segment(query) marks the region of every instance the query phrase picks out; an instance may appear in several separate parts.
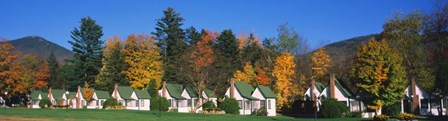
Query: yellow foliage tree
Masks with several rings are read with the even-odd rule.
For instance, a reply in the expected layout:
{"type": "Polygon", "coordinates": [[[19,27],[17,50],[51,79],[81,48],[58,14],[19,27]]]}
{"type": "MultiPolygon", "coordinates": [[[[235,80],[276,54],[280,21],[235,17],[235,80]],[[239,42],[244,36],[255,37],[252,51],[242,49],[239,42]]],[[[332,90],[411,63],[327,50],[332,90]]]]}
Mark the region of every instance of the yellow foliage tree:
{"type": "Polygon", "coordinates": [[[251,64],[247,62],[244,67],[243,70],[237,70],[234,75],[234,77],[237,81],[241,81],[247,83],[251,83],[255,78],[255,72],[251,64]]]}
{"type": "Polygon", "coordinates": [[[277,57],[275,61],[274,69],[272,73],[273,76],[277,79],[275,85],[276,94],[277,98],[277,105],[279,109],[291,107],[291,103],[295,100],[295,96],[299,93],[295,90],[299,87],[294,87],[294,86],[291,81],[294,79],[295,71],[295,67],[294,58],[290,53],[286,52],[282,52],[281,56],[277,57]]]}
{"type": "Polygon", "coordinates": [[[127,80],[130,82],[132,88],[137,89],[146,89],[152,80],[156,81],[156,87],[159,87],[162,79],[163,73],[162,64],[159,49],[155,43],[155,38],[149,35],[144,35],[141,34],[137,35],[129,35],[125,44],[125,49],[124,47],[123,53],[125,57],[125,62],[128,66],[128,68],[122,72],[126,75],[127,80]]]}
{"type": "MultiPolygon", "coordinates": [[[[312,69],[313,73],[312,74],[313,78],[318,79],[322,79],[321,81],[326,80],[321,78],[325,77],[324,76],[327,72],[330,67],[331,59],[329,55],[327,54],[326,53],[324,48],[320,48],[313,52],[311,59],[312,63],[312,69]]],[[[326,83],[325,81],[324,83],[326,83]]]]}

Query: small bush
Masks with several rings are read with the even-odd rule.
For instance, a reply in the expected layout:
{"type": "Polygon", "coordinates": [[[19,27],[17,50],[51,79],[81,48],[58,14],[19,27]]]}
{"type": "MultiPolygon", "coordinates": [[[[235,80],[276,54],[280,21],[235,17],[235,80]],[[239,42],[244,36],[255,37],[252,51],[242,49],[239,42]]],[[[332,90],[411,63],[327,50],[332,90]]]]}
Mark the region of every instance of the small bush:
{"type": "Polygon", "coordinates": [[[43,99],[39,101],[39,107],[42,108],[50,108],[52,105],[50,100],[48,99],[43,99]]]}
{"type": "Polygon", "coordinates": [[[402,113],[398,115],[397,118],[401,120],[411,120],[415,118],[416,117],[412,114],[406,113],[402,113]]]}
{"type": "Polygon", "coordinates": [[[168,100],[164,97],[156,96],[150,100],[150,105],[151,103],[150,108],[151,110],[155,110],[168,111],[168,107],[170,106],[168,100]]]}
{"type": "Polygon", "coordinates": [[[267,110],[265,109],[257,109],[259,110],[254,110],[251,115],[260,116],[267,116],[267,110]]]}
{"type": "Polygon", "coordinates": [[[236,99],[232,98],[226,97],[219,106],[219,108],[225,111],[227,115],[228,114],[239,114],[239,108],[240,110],[238,103],[236,99]]]}
{"type": "Polygon", "coordinates": [[[375,121],[385,121],[389,119],[389,116],[385,115],[375,115],[373,119],[375,121]]]}
{"type": "Polygon", "coordinates": [[[25,103],[24,102],[20,102],[19,107],[26,107],[25,103]]]}
{"type": "Polygon", "coordinates": [[[106,109],[107,107],[120,106],[121,106],[121,102],[120,104],[117,100],[113,98],[110,98],[106,100],[103,104],[103,109],[106,109]]]}
{"type": "Polygon", "coordinates": [[[202,105],[203,109],[212,109],[216,108],[215,103],[212,101],[208,101],[202,105]]]}
{"type": "Polygon", "coordinates": [[[325,98],[322,102],[322,105],[320,107],[320,113],[323,117],[328,118],[339,118],[343,117],[343,115],[348,113],[349,110],[347,106],[343,103],[339,102],[336,99],[330,98],[326,99],[325,98]]]}
{"type": "Polygon", "coordinates": [[[346,117],[351,118],[361,118],[362,116],[362,112],[349,112],[346,117]]]}
{"type": "Polygon", "coordinates": [[[397,103],[392,105],[386,106],[385,105],[382,109],[383,114],[390,116],[394,116],[392,117],[398,116],[401,112],[401,103],[397,103]]]}

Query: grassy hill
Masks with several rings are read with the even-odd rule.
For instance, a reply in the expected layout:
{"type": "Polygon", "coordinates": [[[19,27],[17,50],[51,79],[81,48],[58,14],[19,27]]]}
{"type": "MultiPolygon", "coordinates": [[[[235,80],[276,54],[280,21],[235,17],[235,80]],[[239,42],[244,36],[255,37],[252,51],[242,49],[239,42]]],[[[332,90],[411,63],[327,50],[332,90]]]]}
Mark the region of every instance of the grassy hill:
{"type": "Polygon", "coordinates": [[[28,36],[26,37],[20,38],[15,40],[11,40],[10,42],[17,50],[21,51],[22,55],[29,54],[33,54],[43,59],[47,59],[50,55],[52,51],[55,55],[57,59],[60,64],[63,64],[65,59],[71,59],[73,56],[73,52],[63,47],[49,41],[41,37],[37,36],[28,36]]]}

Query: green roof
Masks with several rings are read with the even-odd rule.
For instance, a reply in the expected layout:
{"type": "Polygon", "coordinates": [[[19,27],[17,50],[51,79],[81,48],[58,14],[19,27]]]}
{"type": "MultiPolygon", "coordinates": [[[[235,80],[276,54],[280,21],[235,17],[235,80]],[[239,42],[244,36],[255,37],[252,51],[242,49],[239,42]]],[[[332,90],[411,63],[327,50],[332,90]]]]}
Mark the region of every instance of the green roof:
{"type": "Polygon", "coordinates": [[[238,91],[242,97],[252,100],[257,100],[257,98],[251,96],[251,95],[254,90],[254,88],[249,84],[242,82],[235,82],[235,87],[238,91]]]}
{"type": "Polygon", "coordinates": [[[109,99],[110,97],[109,92],[105,91],[103,91],[95,90],[96,95],[98,99],[109,99]]]}
{"type": "Polygon", "coordinates": [[[338,79],[334,77],[335,83],[335,84],[338,88],[343,89],[341,91],[344,96],[349,97],[353,97],[353,95],[351,91],[349,90],[348,89],[346,85],[343,84],[345,83],[341,83],[338,79]]]}
{"type": "Polygon", "coordinates": [[[276,98],[276,96],[269,87],[260,85],[258,85],[258,88],[262,94],[265,98],[276,98]]]}
{"type": "Polygon", "coordinates": [[[74,100],[76,97],[76,92],[69,92],[68,96],[69,100],[72,96],[74,100]]]}
{"type": "Polygon", "coordinates": [[[208,89],[205,89],[205,93],[209,98],[212,97],[217,97],[214,92],[213,94],[213,91],[208,89]]]}
{"type": "Polygon", "coordinates": [[[315,82],[315,88],[320,92],[322,92],[323,91],[325,87],[322,83],[318,82],[315,82]]]}
{"type": "Polygon", "coordinates": [[[150,99],[150,97],[149,93],[145,90],[141,90],[135,89],[137,90],[134,90],[136,94],[139,99],[150,99]]]}
{"type": "Polygon", "coordinates": [[[43,93],[40,91],[33,91],[30,95],[32,100],[38,100],[39,94],[43,93]]]}
{"type": "Polygon", "coordinates": [[[196,90],[190,87],[187,87],[186,90],[190,97],[193,98],[197,98],[198,97],[197,92],[196,90]]]}
{"type": "Polygon", "coordinates": [[[183,92],[182,86],[179,84],[166,84],[166,88],[171,97],[178,99],[183,99],[185,98],[181,96],[182,94],[182,90],[183,92]]]}
{"type": "Polygon", "coordinates": [[[42,100],[43,99],[48,99],[48,93],[41,93],[42,100]]]}
{"type": "Polygon", "coordinates": [[[53,97],[53,98],[57,100],[62,99],[62,98],[66,91],[58,89],[52,89],[52,92],[51,90],[53,97]]]}
{"type": "Polygon", "coordinates": [[[118,86],[118,91],[121,97],[124,99],[128,100],[132,100],[131,96],[133,91],[134,90],[130,87],[120,86],[118,86]]]}

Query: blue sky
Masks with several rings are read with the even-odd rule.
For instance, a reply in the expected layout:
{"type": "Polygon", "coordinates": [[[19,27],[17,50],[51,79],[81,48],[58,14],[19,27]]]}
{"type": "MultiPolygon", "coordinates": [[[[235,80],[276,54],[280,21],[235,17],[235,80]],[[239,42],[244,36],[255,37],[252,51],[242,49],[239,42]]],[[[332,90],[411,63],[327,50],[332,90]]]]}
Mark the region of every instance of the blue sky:
{"type": "Polygon", "coordinates": [[[140,1],[126,0],[119,1],[107,0],[78,0],[74,1],[62,0],[5,0],[0,2],[0,37],[4,37],[10,40],[32,35],[36,35],[41,36],[53,42],[71,50],[71,45],[66,41],[70,40],[70,33],[75,27],[79,27],[79,22],[82,17],[90,16],[97,21],[99,25],[103,26],[104,39],[110,38],[114,35],[118,35],[123,38],[132,33],[149,33],[155,30],[155,21],[163,16],[162,11],[168,7],[172,7],[186,19],[184,27],[194,26],[200,29],[202,28],[220,32],[225,29],[232,29],[236,34],[254,32],[259,38],[272,37],[277,37],[277,26],[283,23],[287,23],[297,31],[301,36],[305,37],[312,48],[318,47],[321,41],[333,42],[359,36],[382,32],[382,26],[387,19],[391,17],[393,12],[399,10],[403,12],[409,12],[417,9],[427,13],[431,11],[436,1],[430,0],[346,0],[341,1],[331,0],[309,0],[305,1],[293,0],[192,0],[162,0],[154,1],[144,0],[140,1]]]}

